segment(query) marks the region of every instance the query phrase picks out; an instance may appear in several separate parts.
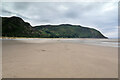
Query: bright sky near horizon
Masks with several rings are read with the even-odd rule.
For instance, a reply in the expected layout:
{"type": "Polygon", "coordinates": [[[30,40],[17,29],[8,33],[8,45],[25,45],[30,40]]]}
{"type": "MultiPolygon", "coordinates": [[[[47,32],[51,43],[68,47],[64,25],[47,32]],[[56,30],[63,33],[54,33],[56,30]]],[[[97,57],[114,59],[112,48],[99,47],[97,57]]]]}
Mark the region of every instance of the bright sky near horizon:
{"type": "Polygon", "coordinates": [[[12,16],[16,16],[20,17],[31,24],[33,26],[44,24],[73,24],[82,25],[82,26],[94,28],[98,30],[104,34],[106,36],[110,38],[117,38],[118,34],[118,2],[2,2],[2,13],[0,16],[8,16],[8,17],[12,16]]]}

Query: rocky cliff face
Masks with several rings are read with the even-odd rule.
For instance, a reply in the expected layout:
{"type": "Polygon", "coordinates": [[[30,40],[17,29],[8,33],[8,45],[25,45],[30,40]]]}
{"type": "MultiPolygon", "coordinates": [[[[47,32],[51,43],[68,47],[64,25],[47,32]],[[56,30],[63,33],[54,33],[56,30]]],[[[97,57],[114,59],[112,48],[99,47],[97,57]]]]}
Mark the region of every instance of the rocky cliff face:
{"type": "Polygon", "coordinates": [[[7,18],[9,17],[2,17],[2,36],[9,37],[32,37],[47,38],[108,38],[106,37],[97,30],[96,30],[92,28],[83,27],[79,25],[64,24],[56,25],[46,25],[36,26],[32,27],[29,23],[23,21],[21,18],[13,16],[14,17],[7,18]]]}

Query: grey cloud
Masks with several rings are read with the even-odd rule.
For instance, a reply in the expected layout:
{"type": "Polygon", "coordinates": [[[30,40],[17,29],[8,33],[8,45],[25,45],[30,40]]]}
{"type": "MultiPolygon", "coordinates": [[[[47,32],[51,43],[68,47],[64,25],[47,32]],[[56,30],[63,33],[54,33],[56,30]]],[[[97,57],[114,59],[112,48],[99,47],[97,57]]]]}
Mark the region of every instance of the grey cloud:
{"type": "Polygon", "coordinates": [[[24,19],[29,19],[29,18],[17,13],[13,12],[3,9],[2,10],[2,14],[4,14],[8,16],[14,14],[19,17],[23,18],[24,19]]]}
{"type": "Polygon", "coordinates": [[[4,9],[2,9],[2,13],[11,14],[13,13],[4,9]]]}
{"type": "Polygon", "coordinates": [[[27,9],[30,5],[29,4],[31,3],[28,2],[18,2],[14,3],[14,9],[19,9],[17,10],[24,9],[24,10],[27,9]]]}

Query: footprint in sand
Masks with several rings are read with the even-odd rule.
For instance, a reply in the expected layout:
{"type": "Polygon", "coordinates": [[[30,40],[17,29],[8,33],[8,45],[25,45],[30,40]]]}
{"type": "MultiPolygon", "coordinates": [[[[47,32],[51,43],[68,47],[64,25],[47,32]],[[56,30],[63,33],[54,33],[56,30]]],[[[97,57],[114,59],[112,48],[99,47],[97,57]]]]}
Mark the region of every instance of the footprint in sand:
{"type": "Polygon", "coordinates": [[[43,51],[47,51],[45,50],[40,50],[43,51]]]}

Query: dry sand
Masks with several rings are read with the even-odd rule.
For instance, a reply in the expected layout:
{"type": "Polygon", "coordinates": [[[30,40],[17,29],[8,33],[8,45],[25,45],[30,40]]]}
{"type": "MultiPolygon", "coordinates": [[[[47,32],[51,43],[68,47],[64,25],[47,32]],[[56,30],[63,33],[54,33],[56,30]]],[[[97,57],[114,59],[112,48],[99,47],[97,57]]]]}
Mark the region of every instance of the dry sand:
{"type": "Polygon", "coordinates": [[[41,42],[33,40],[29,41],[9,40],[10,41],[5,40],[4,42],[3,40],[3,52],[2,56],[3,60],[3,78],[117,78],[118,76],[118,48],[112,47],[108,47],[98,46],[83,44],[70,43],[54,42],[41,42]]]}

